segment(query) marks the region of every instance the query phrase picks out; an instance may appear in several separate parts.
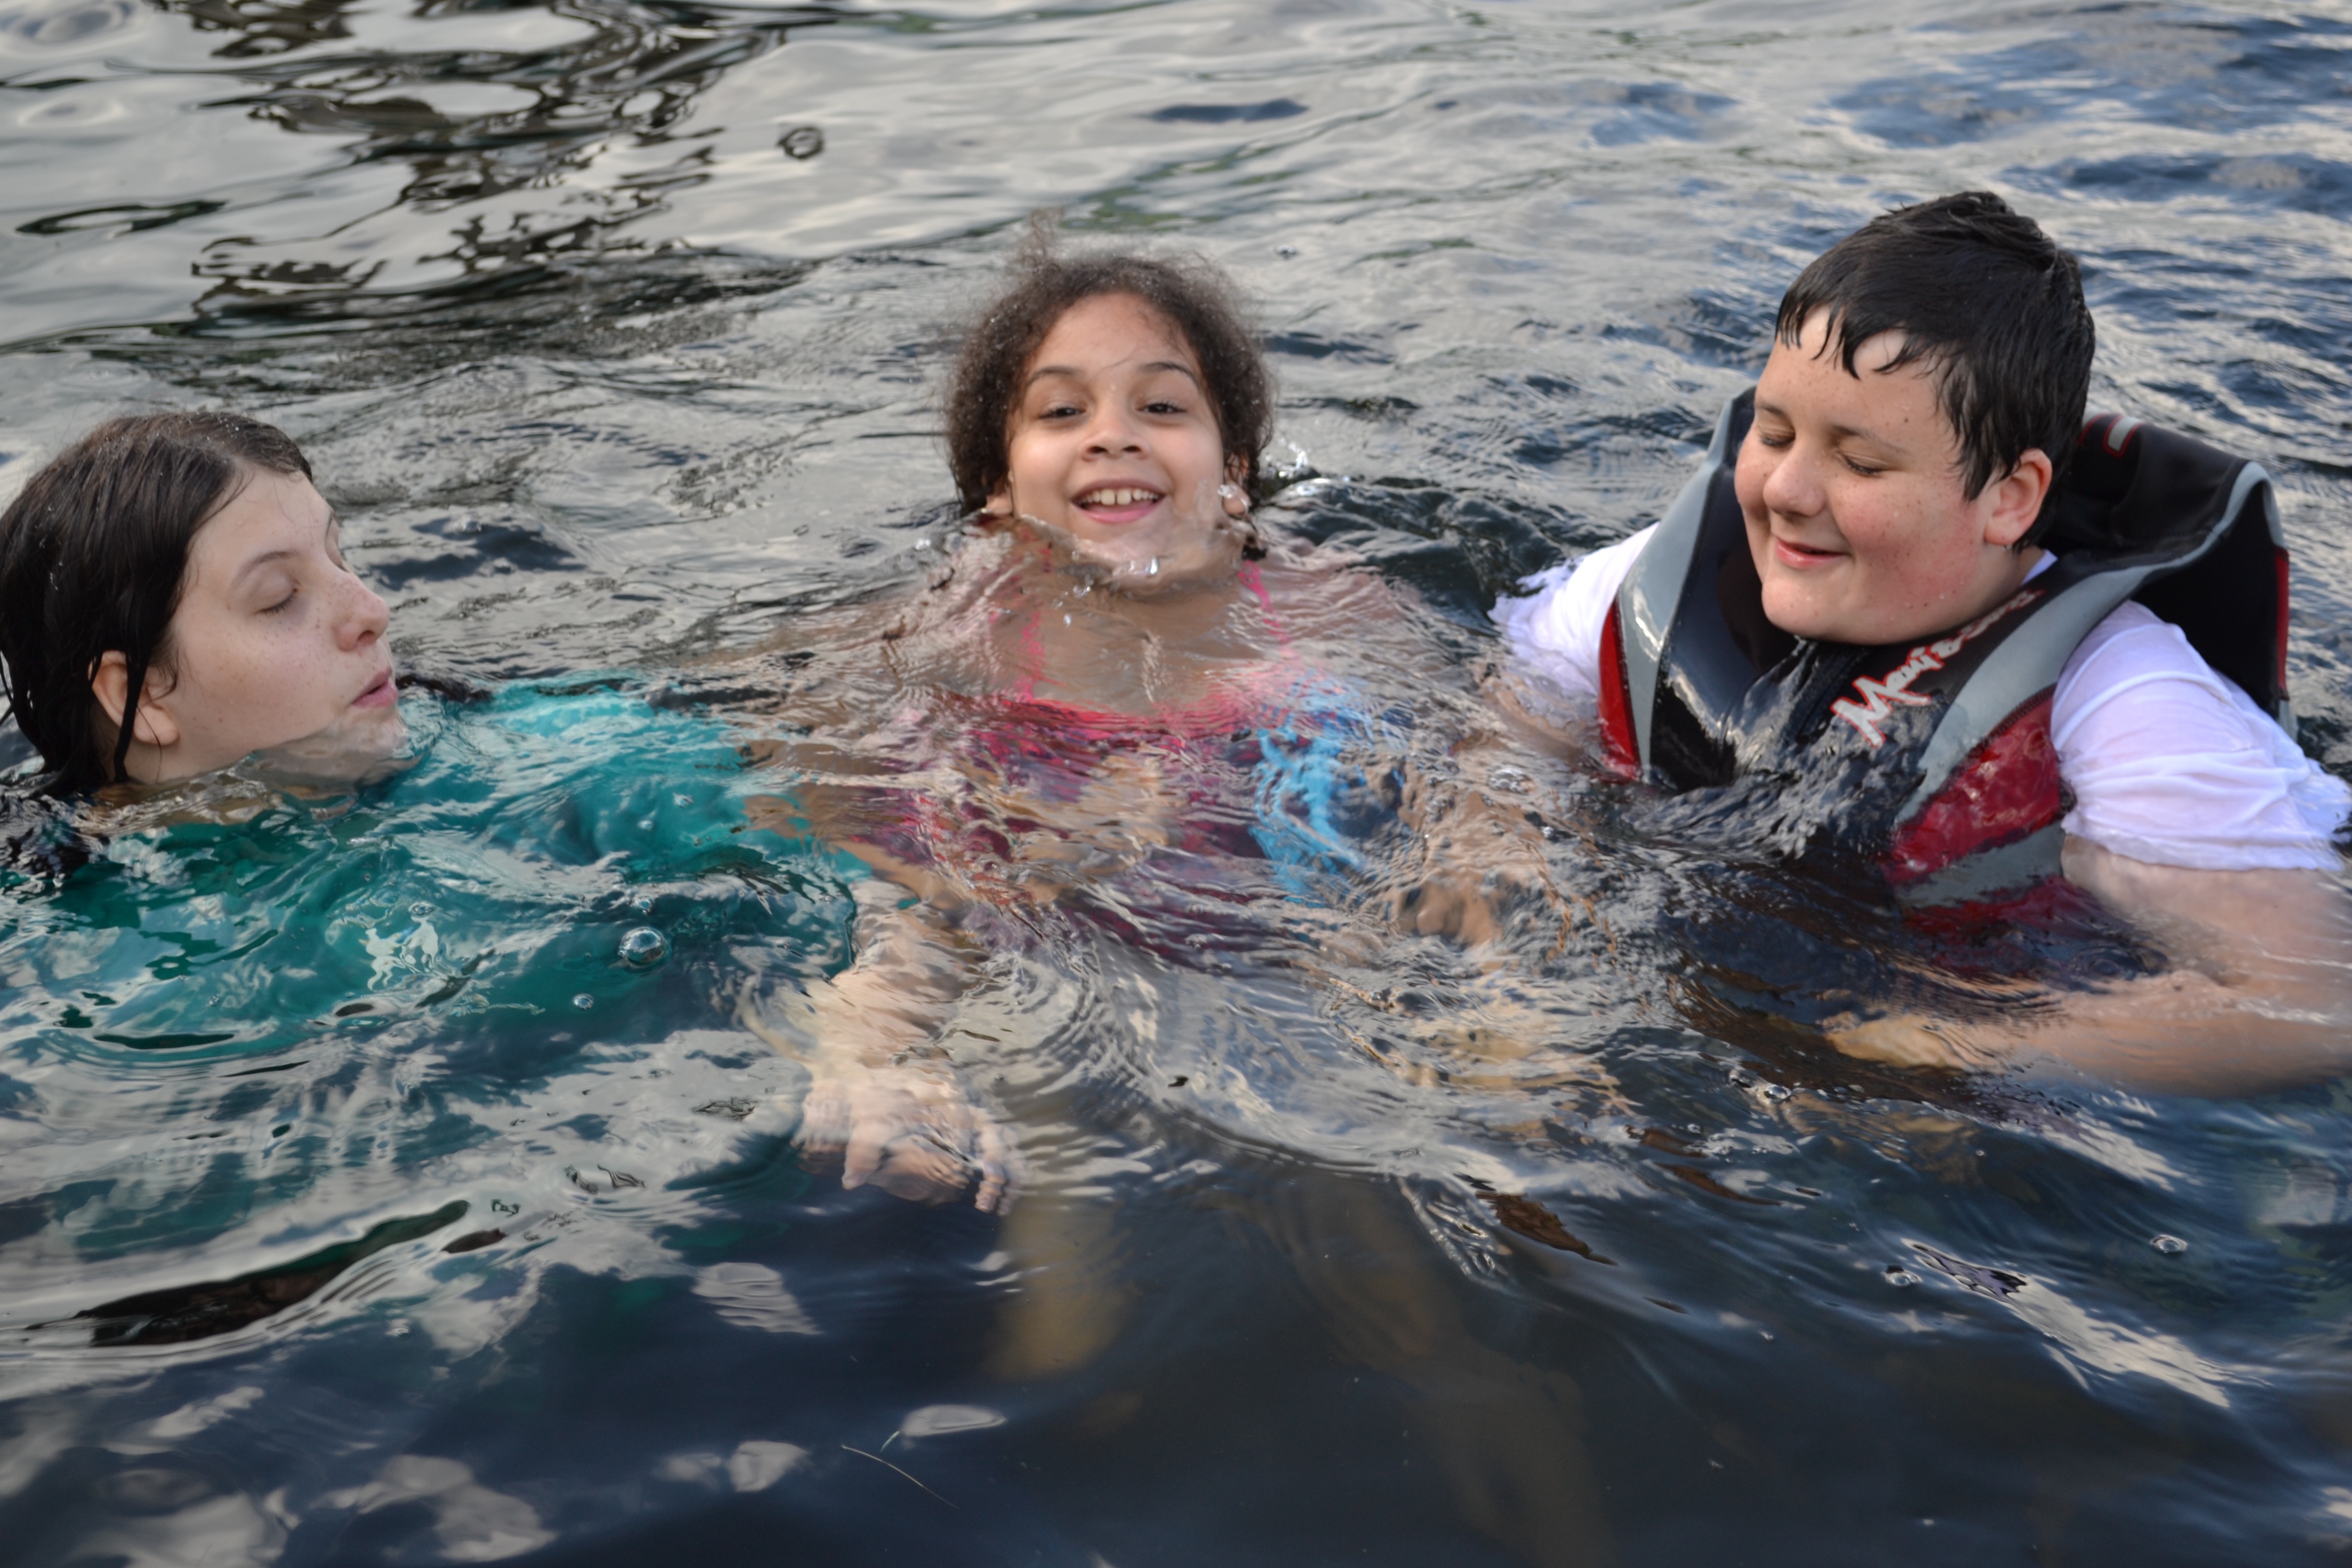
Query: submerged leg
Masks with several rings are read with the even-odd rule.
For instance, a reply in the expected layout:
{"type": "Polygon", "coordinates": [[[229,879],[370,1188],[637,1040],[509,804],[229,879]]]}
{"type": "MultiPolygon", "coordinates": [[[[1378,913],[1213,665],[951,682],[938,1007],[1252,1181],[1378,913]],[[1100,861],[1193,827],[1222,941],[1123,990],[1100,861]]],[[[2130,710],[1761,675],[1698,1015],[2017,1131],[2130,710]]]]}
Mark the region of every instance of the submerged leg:
{"type": "Polygon", "coordinates": [[[1302,1173],[1258,1218],[1297,1265],[1301,1281],[1325,1315],[1337,1351],[1351,1361],[1393,1378],[1408,1391],[1414,1429],[1423,1435],[1466,1522],[1523,1562],[1555,1568],[1606,1563],[1613,1554],[1585,1443],[1582,1394],[1570,1376],[1491,1350],[1474,1337],[1461,1308],[1464,1281],[1426,1236],[1394,1187],[1366,1180],[1302,1173]]]}
{"type": "Polygon", "coordinates": [[[1132,1290],[1115,1282],[1119,1262],[1118,1215],[1111,1200],[1096,1189],[1055,1192],[1049,1173],[1030,1196],[1006,1217],[999,1239],[1021,1274],[1021,1283],[1000,1319],[985,1365],[987,1374],[1003,1382],[1020,1383],[1068,1375],[1086,1367],[1111,1345],[1129,1317],[1133,1305],[1132,1290]]]}

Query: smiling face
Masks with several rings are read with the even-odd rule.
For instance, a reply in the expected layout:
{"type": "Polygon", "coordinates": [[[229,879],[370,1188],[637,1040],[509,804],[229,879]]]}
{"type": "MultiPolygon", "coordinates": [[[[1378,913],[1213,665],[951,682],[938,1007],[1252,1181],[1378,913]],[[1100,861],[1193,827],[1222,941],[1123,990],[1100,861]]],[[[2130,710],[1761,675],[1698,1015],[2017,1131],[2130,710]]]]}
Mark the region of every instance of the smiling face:
{"type": "MultiPolygon", "coordinates": [[[[397,711],[393,663],[383,640],[389,616],[383,601],[354,576],[341,557],[335,515],[308,479],[297,475],[249,470],[238,489],[198,531],[190,544],[181,595],[165,637],[169,670],[151,670],[135,715],[131,773],[148,783],[187,777],[233,764],[252,752],[317,736],[353,758],[379,758],[397,749],[404,735],[397,711]]],[[[110,719],[121,713],[127,672],[120,653],[108,653],[93,675],[94,694],[110,719]]]]}
{"type": "Polygon", "coordinates": [[[1234,524],[1248,512],[1239,459],[1229,459],[1195,353],[1171,323],[1132,295],[1108,294],[1086,299],[1062,313],[1026,366],[1009,431],[1007,488],[990,499],[990,511],[1028,519],[1078,561],[1106,572],[1114,584],[1131,590],[1175,586],[1230,574],[1239,562],[1245,531],[1234,524]]]}
{"type": "Polygon", "coordinates": [[[1995,477],[1974,499],[1965,495],[1958,439],[1941,410],[1933,370],[1921,363],[1886,369],[1903,345],[1899,333],[1885,332],[1860,344],[1850,375],[1833,348],[1825,352],[1826,315],[1815,313],[1795,343],[1776,342],[1756,394],[1756,417],[1738,456],[1735,482],[1769,619],[1782,630],[1811,638],[1864,645],[1901,642],[1950,628],[1985,612],[2013,593],[2040,552],[2011,550],[2036,520],[2052,479],[2051,459],[2038,448],[2024,453],[2010,474],[1995,477]]]}

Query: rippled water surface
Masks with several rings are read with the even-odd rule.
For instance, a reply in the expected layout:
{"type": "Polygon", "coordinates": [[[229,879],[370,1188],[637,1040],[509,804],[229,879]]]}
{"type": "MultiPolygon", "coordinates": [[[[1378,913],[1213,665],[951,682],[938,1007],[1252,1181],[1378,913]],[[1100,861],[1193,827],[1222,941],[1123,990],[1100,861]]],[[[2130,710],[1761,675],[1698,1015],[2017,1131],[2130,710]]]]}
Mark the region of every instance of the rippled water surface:
{"type": "Polygon", "coordinates": [[[0,484],[113,410],[238,405],[303,441],[407,664],[499,691],[488,704],[408,698],[427,760],[356,800],[280,804],[237,826],[159,825],[0,907],[0,1537],[21,1563],[1743,1563],[2326,1562],[2352,1548],[2352,1106],[2335,1087],[2230,1103],[1863,1070],[1801,1027],[1797,993],[1946,961],[1726,851],[1657,842],[1575,764],[1520,758],[1570,918],[1517,930],[1500,969],[1234,867],[1134,921],[1045,921],[986,952],[950,1044],[1020,1129],[1031,1184],[1011,1219],[911,1205],[803,1170],[791,1141],[804,1074],[751,1027],[752,1005],[842,961],[857,870],[757,802],[791,778],[744,763],[746,727],[788,742],[794,682],[883,683],[849,647],[729,660],[921,589],[952,510],[930,395],[955,320],[992,285],[1032,208],[1061,207],[1068,231],[1203,250],[1254,290],[1284,392],[1275,460],[1320,479],[1267,509],[1276,526],[1370,560],[1413,608],[1376,647],[1320,646],[1401,751],[1440,771],[1492,637],[1482,606],[1512,577],[1651,521],[1761,358],[1771,308],[1802,260],[1887,203],[1990,184],[2081,251],[2102,341],[2094,399],[2251,453],[2279,477],[2298,579],[2291,675],[2306,747],[2350,773],[2352,23],[2324,6],[1187,0],[1064,5],[0,0],[0,484]],[[1712,901],[1769,919],[1770,983],[1690,947],[1712,901]]]}

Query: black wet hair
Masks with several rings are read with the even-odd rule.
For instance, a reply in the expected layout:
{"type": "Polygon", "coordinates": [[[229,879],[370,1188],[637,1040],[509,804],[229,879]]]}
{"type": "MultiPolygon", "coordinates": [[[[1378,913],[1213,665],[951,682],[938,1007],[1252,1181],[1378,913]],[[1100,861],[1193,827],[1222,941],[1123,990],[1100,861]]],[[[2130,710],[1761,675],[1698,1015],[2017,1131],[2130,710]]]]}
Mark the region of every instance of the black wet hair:
{"type": "Polygon", "coordinates": [[[1275,387],[1259,342],[1235,303],[1236,289],[1219,268],[1198,256],[1157,257],[1130,252],[1060,253],[1048,224],[1038,223],[1013,262],[1012,284],[973,319],[946,387],[944,413],[949,459],[960,502],[967,511],[978,510],[1009,482],[1010,434],[1025,369],[1052,328],[1069,309],[1089,299],[1120,293],[1137,298],[1175,329],[1198,360],[1227,462],[1239,464],[1244,485],[1255,488],[1261,450],[1271,436],[1275,387]]]}
{"type": "Polygon", "coordinates": [[[1783,297],[1775,323],[1779,342],[1793,346],[1816,311],[1829,312],[1823,353],[1834,347],[1850,375],[1861,344],[1884,331],[1902,333],[1904,345],[1885,369],[1923,363],[1937,380],[1941,408],[1960,446],[1965,493],[1972,500],[1993,479],[2007,476],[2028,449],[2041,448],[2062,476],[2081,436],[2095,342],[2093,319],[2083,296],[2078,260],[1992,192],[1968,191],[1885,212],[1834,245],[1805,268],[1783,297]]]}
{"type": "Polygon", "coordinates": [[[37,472],[0,517],[0,687],[18,728],[41,754],[51,792],[70,793],[101,787],[123,777],[139,700],[151,669],[172,673],[168,630],[181,598],[190,547],[197,532],[257,469],[310,478],[310,466],[292,439],[272,426],[236,414],[199,412],[138,416],[116,419],[95,429],[37,472]],[[104,714],[91,688],[94,673],[107,652],[120,652],[127,664],[127,696],[120,726],[104,714]]]}

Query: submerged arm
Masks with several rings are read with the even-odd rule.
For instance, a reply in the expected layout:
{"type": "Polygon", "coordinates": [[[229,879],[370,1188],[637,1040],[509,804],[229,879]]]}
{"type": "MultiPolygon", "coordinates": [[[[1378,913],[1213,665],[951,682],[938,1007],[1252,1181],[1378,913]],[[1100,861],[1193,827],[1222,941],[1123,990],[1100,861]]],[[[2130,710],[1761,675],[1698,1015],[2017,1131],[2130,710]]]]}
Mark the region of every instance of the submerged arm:
{"type": "Polygon", "coordinates": [[[2065,874],[2151,938],[2173,961],[2171,972],[2090,992],[2043,996],[2045,1005],[2011,1027],[1896,1018],[1855,1025],[1832,1036],[1849,1054],[1905,1062],[1974,1067],[2018,1056],[2043,1056],[2121,1085],[2170,1093],[2239,1095],[2318,1080],[2352,1069],[2352,903],[2336,877],[2315,870],[2193,870],[2129,859],[2081,838],[2069,837],[2064,851],[2065,874]]]}
{"type": "Polygon", "coordinates": [[[747,994],[742,1013],[746,1026],[811,1069],[800,1137],[803,1156],[821,1167],[839,1163],[845,1188],[870,1182],[898,1196],[922,1202],[947,1201],[971,1189],[975,1206],[989,1212],[1009,1207],[1017,1187],[1017,1152],[1007,1130],[967,1094],[944,1053],[928,1048],[948,1022],[968,984],[972,953],[934,910],[905,901],[902,889],[878,879],[859,883],[855,962],[781,1007],[747,994]]]}

